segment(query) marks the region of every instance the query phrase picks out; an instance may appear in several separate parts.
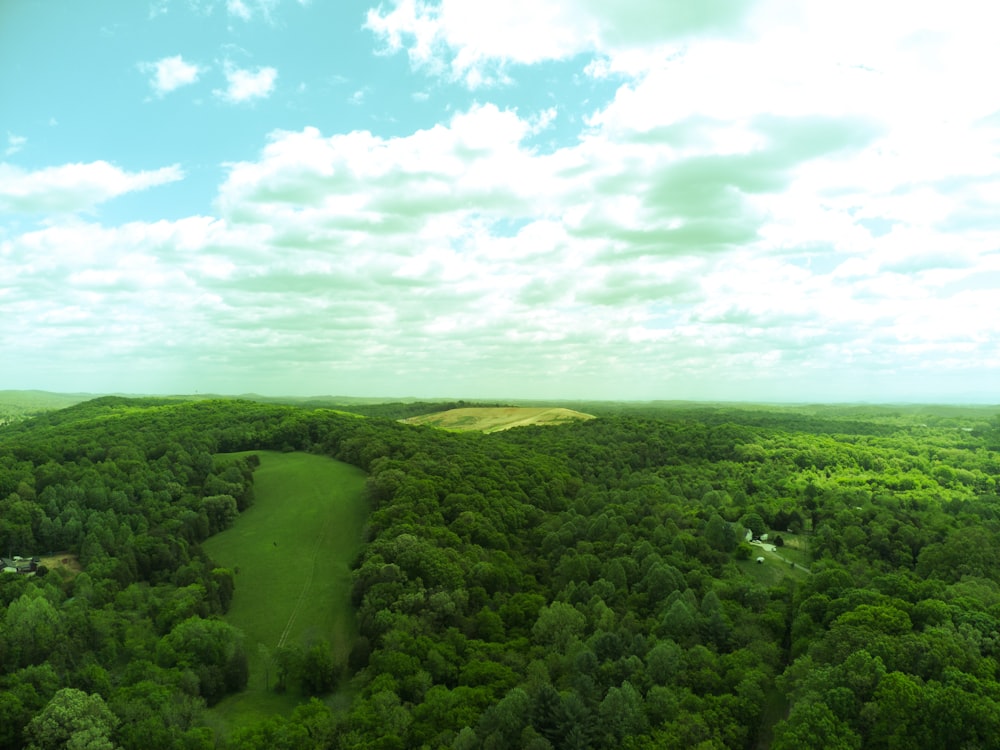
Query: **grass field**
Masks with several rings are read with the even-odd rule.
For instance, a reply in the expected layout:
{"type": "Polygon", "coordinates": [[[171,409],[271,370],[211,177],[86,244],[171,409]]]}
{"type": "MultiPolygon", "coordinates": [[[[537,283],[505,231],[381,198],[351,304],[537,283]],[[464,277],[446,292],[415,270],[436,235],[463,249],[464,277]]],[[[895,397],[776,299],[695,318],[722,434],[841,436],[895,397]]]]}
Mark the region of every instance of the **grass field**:
{"type": "Polygon", "coordinates": [[[449,410],[400,420],[406,423],[427,425],[454,431],[469,431],[494,432],[521,426],[560,424],[573,421],[594,419],[594,416],[560,407],[469,407],[449,410]]]}
{"type": "Polygon", "coordinates": [[[266,675],[273,686],[274,670],[269,668],[260,647],[273,652],[282,643],[308,644],[321,638],[330,642],[336,657],[346,661],[356,632],[351,608],[349,564],[360,549],[367,508],[362,497],[365,474],[356,468],[325,457],[302,453],[257,452],[262,463],[255,473],[255,503],[238,518],[233,527],[207,540],[203,546],[210,557],[222,566],[236,570],[236,590],[226,620],[244,631],[251,676],[247,690],[222,701],[211,712],[224,732],[227,725],[249,718],[287,712],[299,702],[298,696],[281,696],[265,689],[266,675]]]}
{"type": "Polygon", "coordinates": [[[744,574],[767,586],[778,585],[784,578],[789,577],[797,581],[802,581],[809,575],[808,568],[811,562],[811,556],[808,551],[808,540],[806,536],[784,532],[779,535],[785,540],[785,545],[772,551],[753,544],[751,559],[737,562],[738,566],[744,574]],[[759,556],[764,558],[764,564],[758,564],[755,559],[759,556]]]}
{"type": "Polygon", "coordinates": [[[805,535],[799,535],[788,532],[784,532],[779,534],[772,534],[772,536],[781,536],[784,541],[784,546],[777,549],[777,553],[781,555],[784,559],[794,562],[798,565],[806,567],[810,565],[812,558],[808,548],[808,537],[805,535]]]}

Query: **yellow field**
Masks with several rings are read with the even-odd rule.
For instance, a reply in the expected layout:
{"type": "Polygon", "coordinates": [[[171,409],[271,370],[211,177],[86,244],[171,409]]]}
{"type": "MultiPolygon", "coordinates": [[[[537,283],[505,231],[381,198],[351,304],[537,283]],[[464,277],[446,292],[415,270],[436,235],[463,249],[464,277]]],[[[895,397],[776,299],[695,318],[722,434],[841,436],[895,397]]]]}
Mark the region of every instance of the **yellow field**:
{"type": "Polygon", "coordinates": [[[469,407],[449,410],[400,420],[410,424],[426,425],[454,431],[477,431],[489,433],[527,425],[549,425],[562,424],[578,420],[591,420],[594,416],[560,407],[469,407]]]}

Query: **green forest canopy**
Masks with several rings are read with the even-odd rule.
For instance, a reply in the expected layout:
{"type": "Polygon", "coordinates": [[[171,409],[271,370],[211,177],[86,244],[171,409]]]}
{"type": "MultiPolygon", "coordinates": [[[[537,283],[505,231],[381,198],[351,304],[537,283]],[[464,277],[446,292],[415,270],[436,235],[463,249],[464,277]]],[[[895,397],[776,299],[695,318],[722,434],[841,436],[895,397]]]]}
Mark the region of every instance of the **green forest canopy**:
{"type": "Polygon", "coordinates": [[[455,434],[398,424],[396,414],[360,419],[324,409],[224,400],[187,402],[107,397],[0,428],[0,555],[65,551],[78,556],[83,572],[0,575],[0,748],[59,747],[69,732],[88,732],[92,747],[405,748],[808,748],[985,747],[1000,735],[1000,498],[1000,422],[993,411],[941,408],[782,408],[673,405],[586,405],[595,421],[491,434],[455,434]],[[359,635],[346,660],[337,661],[325,640],[296,644],[275,657],[283,688],[303,700],[292,715],[250,722],[219,738],[205,723],[204,708],[247,685],[249,664],[241,633],[223,620],[239,578],[207,556],[201,544],[253,504],[253,459],[214,460],[219,453],[260,450],[307,451],[336,458],[368,472],[366,544],[354,562],[352,597],[359,635]],[[748,524],[804,541],[808,574],[770,558],[759,567],[743,533],[748,524]]]}

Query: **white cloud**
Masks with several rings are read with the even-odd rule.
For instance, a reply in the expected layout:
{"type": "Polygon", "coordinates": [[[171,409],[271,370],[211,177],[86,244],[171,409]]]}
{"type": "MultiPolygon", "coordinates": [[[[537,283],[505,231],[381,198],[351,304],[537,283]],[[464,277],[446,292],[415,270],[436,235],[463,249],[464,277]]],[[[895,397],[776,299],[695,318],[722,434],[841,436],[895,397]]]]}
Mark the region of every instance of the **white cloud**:
{"type": "Polygon", "coordinates": [[[251,12],[247,5],[241,0],[227,0],[227,12],[232,16],[239,18],[244,21],[249,21],[251,17],[251,12]]]}
{"type": "Polygon", "coordinates": [[[538,174],[538,164],[520,144],[532,127],[512,112],[487,105],[456,114],[447,126],[439,126],[399,138],[381,139],[366,131],[324,138],[312,127],[297,133],[276,132],[259,162],[235,164],[220,192],[220,206],[226,215],[259,216],[282,223],[300,214],[332,222],[341,221],[348,225],[372,222],[399,224],[454,211],[464,212],[466,206],[484,211],[491,205],[513,207],[530,197],[541,200],[546,186],[545,175],[538,174]]]}
{"type": "Polygon", "coordinates": [[[33,171],[25,170],[0,162],[0,210],[22,213],[72,213],[86,210],[117,196],[180,180],[185,175],[178,165],[153,170],[130,173],[104,161],[70,164],[33,171]]]}
{"type": "Polygon", "coordinates": [[[20,151],[27,141],[27,137],[16,135],[8,131],[7,136],[7,146],[4,152],[5,156],[10,156],[20,151]]]}
{"type": "MultiPolygon", "coordinates": [[[[113,336],[122,355],[160,373],[183,368],[198,389],[289,391],[288,372],[296,372],[295,390],[381,394],[751,398],[910,398],[965,374],[984,392],[995,387],[1000,324],[995,312],[1000,273],[995,206],[1000,198],[1000,122],[989,76],[1000,64],[987,24],[976,21],[973,4],[846,4],[714,1],[687,4],[642,0],[516,0],[508,5],[467,0],[402,0],[369,13],[368,24],[387,52],[406,52],[415,66],[472,87],[518,78],[499,107],[488,96],[421,129],[341,132],[307,125],[272,133],[258,155],[227,166],[212,216],[107,227],[51,214],[38,232],[0,234],[0,296],[5,322],[0,339],[4,351],[81,351],[113,336]],[[572,58],[579,67],[572,88],[561,88],[565,68],[543,67],[544,78],[529,78],[529,65],[572,58]]],[[[0,211],[81,211],[112,195],[180,177],[178,168],[131,174],[97,161],[30,172],[0,167],[0,211]]],[[[215,94],[231,102],[250,101],[274,91],[274,68],[241,69],[226,62],[227,88],[215,94]]],[[[232,1],[229,15],[258,17],[262,4],[232,1]]],[[[422,79],[410,99],[448,89],[422,79]]],[[[340,99],[373,83],[359,74],[340,99]]]]}
{"type": "Polygon", "coordinates": [[[278,73],[274,67],[259,67],[255,70],[238,68],[228,60],[224,65],[224,71],[228,84],[226,90],[218,90],[214,92],[216,96],[231,103],[240,103],[269,97],[274,90],[278,73]]]}
{"type": "MultiPolygon", "coordinates": [[[[525,143],[555,113],[518,113],[480,104],[433,128],[386,140],[364,131],[324,138],[316,129],[275,133],[259,160],[233,165],[219,195],[219,207],[234,226],[257,226],[288,262],[296,254],[317,260],[339,293],[374,306],[369,330],[373,355],[390,367],[386,352],[406,352],[406,361],[473,362],[526,385],[538,369],[579,384],[664,373],[665,382],[690,385],[711,370],[713,382],[795,381],[800,389],[823,372],[838,372],[847,363],[876,372],[922,367],[928,356],[954,357],[968,337],[946,336],[961,291],[987,266],[989,242],[934,230],[963,204],[943,199],[931,186],[895,196],[897,182],[885,182],[886,195],[868,206],[862,199],[863,174],[850,171],[885,144],[885,133],[854,117],[790,112],[784,116],[709,117],[686,110],[642,119],[619,116],[622,91],[581,141],[548,154],[535,153],[525,143]],[[881,215],[904,227],[875,236],[862,223],[881,215]],[[381,288],[397,285],[402,292],[387,298],[381,288]],[[915,349],[913,339],[923,327],[929,333],[915,349]]],[[[1000,341],[1000,323],[982,314],[970,335],[978,341],[1000,341]]],[[[970,368],[989,366],[979,350],[961,350],[970,368]]],[[[661,89],[636,85],[630,95],[655,100],[661,89]]],[[[986,294],[967,298],[960,309],[982,311],[986,294]]],[[[982,196],[992,194],[981,180],[973,188],[982,196]]],[[[240,286],[238,266],[229,281],[240,286]]]]}
{"type": "Polygon", "coordinates": [[[150,75],[150,85],[158,96],[163,96],[181,87],[195,83],[204,70],[196,64],[185,62],[180,54],[175,56],[165,57],[152,63],[145,62],[139,63],[139,70],[150,75]]]}
{"type": "Polygon", "coordinates": [[[511,0],[503,4],[484,0],[397,0],[390,9],[369,9],[365,26],[381,40],[386,52],[407,51],[412,64],[463,82],[471,88],[509,81],[505,68],[508,64],[529,65],[543,61],[567,59],[581,53],[620,54],[638,47],[657,47],[702,34],[730,33],[739,27],[750,4],[749,0],[704,0],[698,3],[666,3],[661,0],[622,0],[613,4],[599,0],[511,0]]]}
{"type": "Polygon", "coordinates": [[[152,20],[162,15],[166,15],[169,10],[168,0],[153,0],[155,1],[150,3],[148,14],[148,19],[152,20]]]}
{"type": "MultiPolygon", "coordinates": [[[[227,14],[244,22],[248,22],[259,19],[269,23],[274,23],[274,14],[282,0],[226,0],[225,4],[227,14]]],[[[299,6],[306,4],[299,0],[299,6]]]]}

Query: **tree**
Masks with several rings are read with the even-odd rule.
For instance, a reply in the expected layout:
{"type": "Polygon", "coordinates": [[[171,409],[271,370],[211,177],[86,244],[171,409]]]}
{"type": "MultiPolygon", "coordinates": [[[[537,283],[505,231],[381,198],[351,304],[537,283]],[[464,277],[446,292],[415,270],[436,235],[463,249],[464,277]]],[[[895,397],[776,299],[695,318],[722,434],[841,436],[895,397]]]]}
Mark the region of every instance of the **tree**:
{"type": "Polygon", "coordinates": [[[188,668],[198,676],[200,693],[209,705],[213,705],[227,693],[243,689],[246,685],[248,678],[247,658],[243,646],[242,632],[223,621],[192,617],[174,627],[156,646],[157,660],[160,666],[188,668]]]}
{"type": "Polygon", "coordinates": [[[738,542],[737,535],[732,524],[728,523],[717,513],[713,513],[709,519],[705,527],[705,537],[711,546],[717,550],[724,552],[730,552],[734,550],[738,542]]]}
{"type": "Polygon", "coordinates": [[[22,738],[22,730],[32,714],[18,696],[7,690],[0,692],[0,750],[20,750],[24,745],[22,738]]]}
{"type": "Polygon", "coordinates": [[[585,750],[593,746],[593,739],[595,732],[594,717],[587,705],[575,692],[564,694],[560,708],[556,746],[566,748],[570,750],[585,750]]]}
{"type": "Polygon", "coordinates": [[[767,532],[767,527],[762,517],[756,512],[746,513],[740,520],[740,523],[746,528],[750,530],[754,538],[759,538],[767,532]]]}
{"type": "Polygon", "coordinates": [[[115,750],[116,746],[110,738],[119,721],[99,695],[91,695],[74,688],[63,688],[57,692],[42,711],[30,721],[25,729],[28,750],[115,750]]]}
{"type": "Polygon", "coordinates": [[[306,728],[283,717],[273,717],[250,726],[238,727],[230,734],[228,746],[245,750],[297,750],[311,746],[309,742],[310,738],[306,728]]]}
{"type": "Polygon", "coordinates": [[[513,750],[519,747],[519,740],[522,730],[528,722],[531,702],[526,692],[520,688],[514,688],[508,692],[502,700],[483,713],[479,726],[479,734],[485,738],[484,745],[499,750],[506,748],[513,750]]]}
{"type": "Polygon", "coordinates": [[[672,681],[683,665],[683,651],[674,641],[667,639],[658,642],[646,655],[646,661],[647,673],[654,683],[661,685],[666,685],[672,681]]]}
{"type": "Polygon", "coordinates": [[[5,662],[11,666],[24,666],[41,663],[49,656],[61,637],[62,623],[59,613],[39,589],[32,588],[11,604],[7,609],[0,638],[6,648],[5,662]]]}
{"type": "Polygon", "coordinates": [[[336,685],[336,667],[330,644],[325,640],[317,643],[304,652],[302,667],[302,683],[304,691],[309,694],[318,695],[332,691],[336,685]]]}
{"type": "Polygon", "coordinates": [[[862,746],[861,738],[842,720],[835,716],[831,709],[822,702],[814,701],[806,701],[794,704],[788,718],[779,722],[775,728],[774,750],[859,750],[862,746]]]}
{"type": "Polygon", "coordinates": [[[264,670],[265,691],[269,690],[270,676],[271,671],[275,663],[275,658],[271,649],[266,644],[258,642],[257,649],[259,661],[262,665],[264,670]]]}
{"type": "Polygon", "coordinates": [[[601,727],[605,733],[605,746],[611,747],[619,744],[625,737],[644,733],[648,728],[642,697],[629,681],[624,681],[621,686],[611,688],[600,705],[598,713],[601,727]]]}
{"type": "Polygon", "coordinates": [[[239,514],[236,499],[230,494],[218,494],[204,497],[202,502],[208,517],[210,534],[215,534],[230,527],[239,514]]]}
{"type": "Polygon", "coordinates": [[[553,740],[558,736],[560,715],[562,707],[561,703],[562,699],[557,690],[547,682],[540,687],[533,700],[531,710],[531,718],[534,728],[544,737],[549,740],[553,740]]]}
{"type": "Polygon", "coordinates": [[[682,598],[678,597],[672,603],[663,616],[660,629],[663,634],[676,641],[685,642],[697,631],[697,621],[695,615],[690,605],[682,598]]]}
{"type": "Polygon", "coordinates": [[[212,570],[212,580],[214,584],[214,589],[218,598],[222,613],[225,614],[229,609],[235,589],[235,578],[233,570],[226,568],[216,568],[212,570]]]}
{"type": "Polygon", "coordinates": [[[125,748],[134,749],[179,747],[188,748],[204,747],[199,741],[200,732],[195,726],[205,705],[202,699],[177,690],[171,686],[157,683],[147,679],[115,690],[109,701],[109,707],[122,722],[114,736],[125,748]]]}
{"type": "Polygon", "coordinates": [[[569,603],[557,601],[542,609],[532,630],[532,634],[536,642],[544,646],[551,646],[561,652],[565,650],[572,641],[582,635],[586,624],[586,617],[569,603]]]}
{"type": "Polygon", "coordinates": [[[284,693],[292,683],[301,679],[304,660],[304,653],[302,647],[294,644],[286,644],[278,647],[274,654],[274,659],[277,669],[275,692],[284,693]]]}
{"type": "Polygon", "coordinates": [[[868,728],[868,734],[872,748],[884,748],[888,750],[903,750],[914,745],[916,737],[916,725],[922,724],[923,688],[908,675],[900,672],[890,672],[881,679],[875,692],[873,700],[864,707],[863,718],[868,728]]]}

